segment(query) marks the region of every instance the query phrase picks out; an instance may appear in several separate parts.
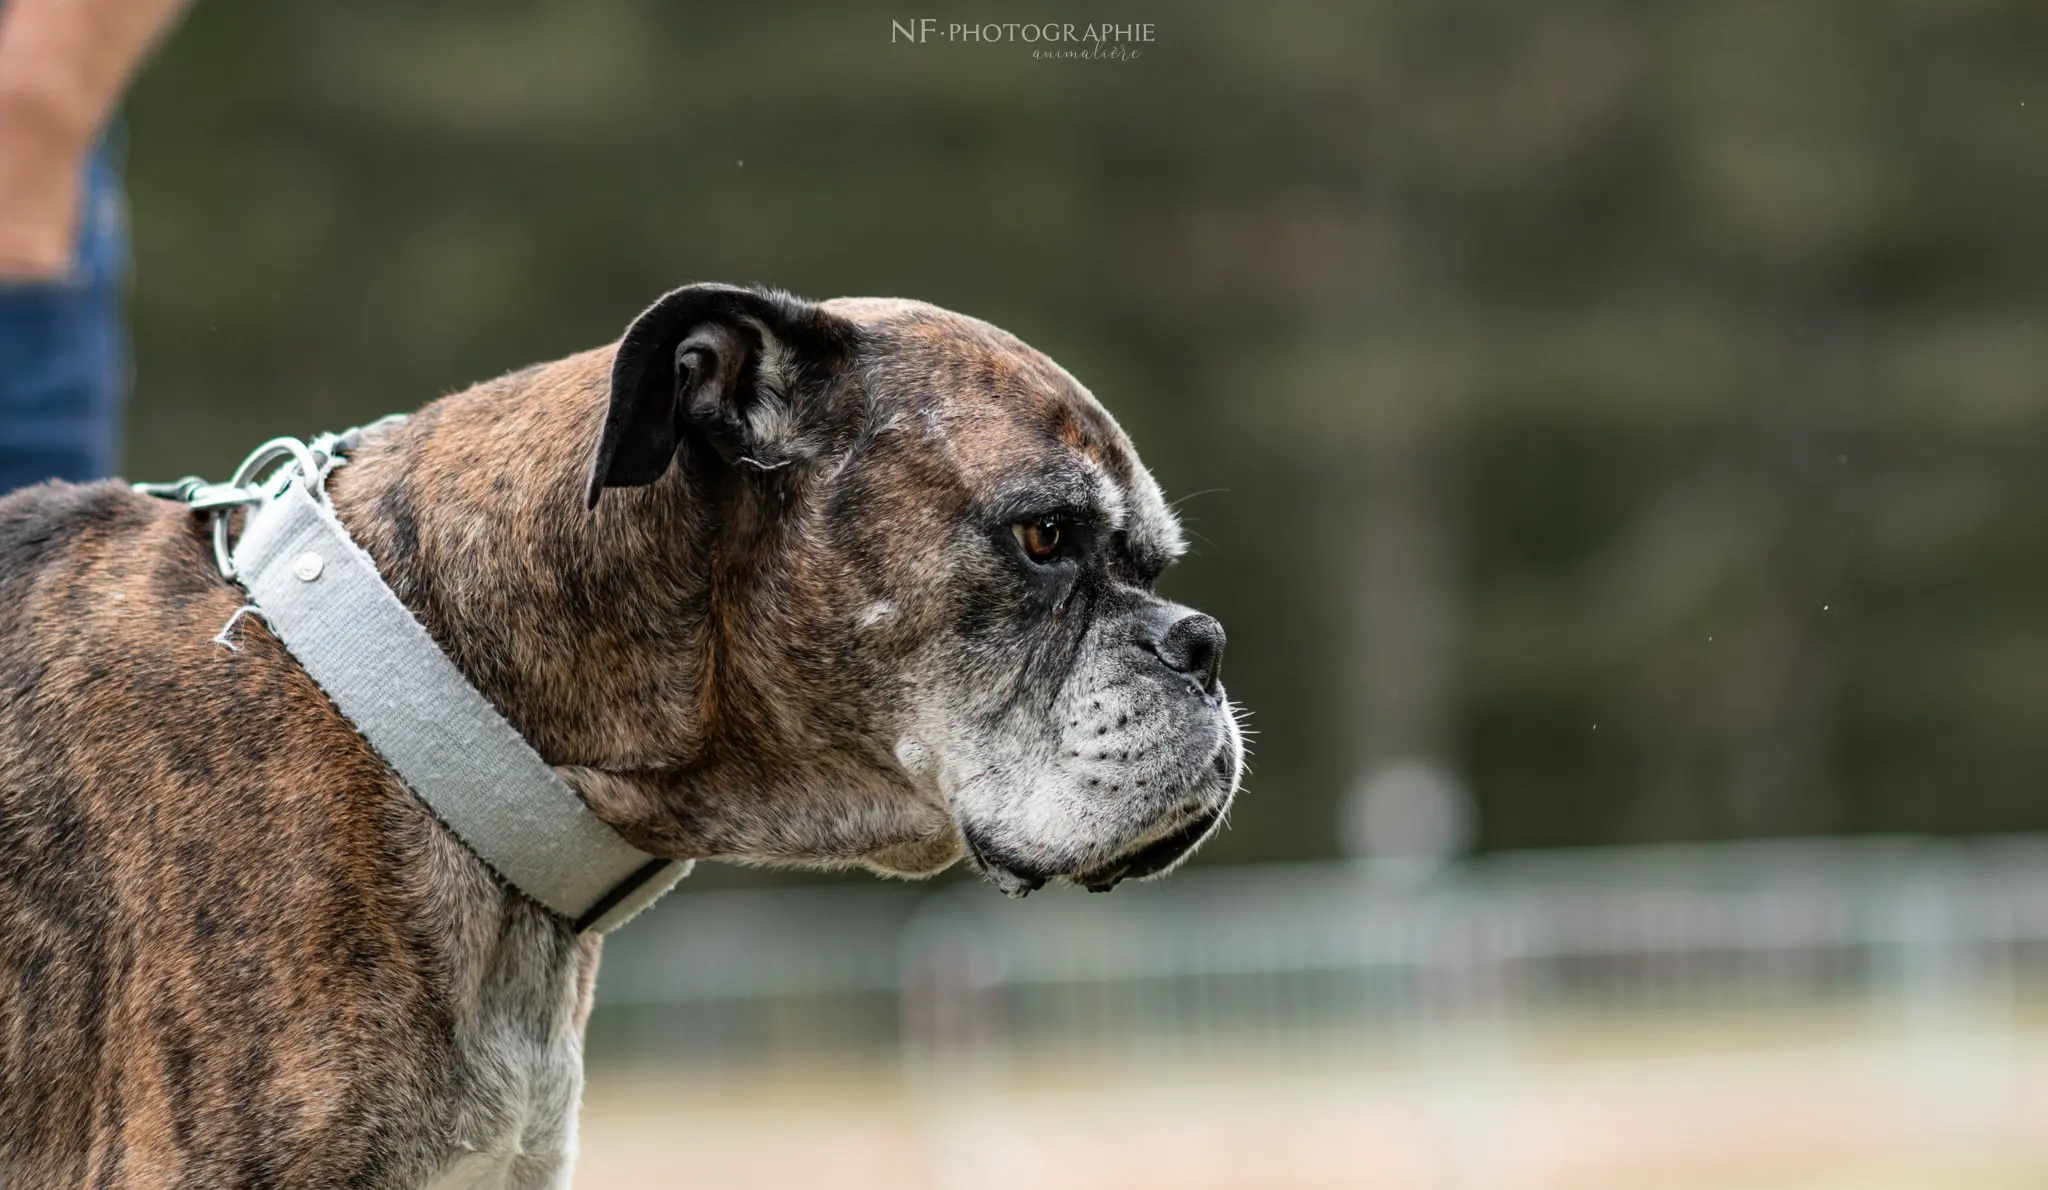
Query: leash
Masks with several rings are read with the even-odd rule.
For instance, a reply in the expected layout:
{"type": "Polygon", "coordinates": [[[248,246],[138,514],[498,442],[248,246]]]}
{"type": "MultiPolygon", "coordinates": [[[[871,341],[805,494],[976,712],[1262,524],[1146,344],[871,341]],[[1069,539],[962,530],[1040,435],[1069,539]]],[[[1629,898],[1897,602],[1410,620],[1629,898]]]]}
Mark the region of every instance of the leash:
{"type": "Polygon", "coordinates": [[[642,853],[600,820],[452,663],[384,581],[370,556],[349,536],[332,509],[325,483],[366,434],[403,422],[401,414],[336,434],[272,439],[251,452],[225,485],[190,477],[171,483],[133,485],[141,494],[177,501],[209,520],[215,559],[223,577],[242,586],[249,602],[235,617],[253,611],[417,797],[498,877],[581,932],[610,932],[668,891],[693,865],[642,853]],[[231,542],[231,513],[248,509],[239,540],[231,542]]]}

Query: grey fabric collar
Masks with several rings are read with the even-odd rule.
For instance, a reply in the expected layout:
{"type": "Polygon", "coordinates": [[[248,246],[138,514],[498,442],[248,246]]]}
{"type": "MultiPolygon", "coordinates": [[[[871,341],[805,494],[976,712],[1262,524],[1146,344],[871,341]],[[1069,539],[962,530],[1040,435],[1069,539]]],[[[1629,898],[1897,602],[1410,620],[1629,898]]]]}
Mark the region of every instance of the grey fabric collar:
{"type": "Polygon", "coordinates": [[[347,535],[323,490],[326,474],[342,464],[359,431],[317,438],[309,445],[282,439],[258,449],[229,485],[136,485],[145,492],[182,499],[196,510],[213,512],[222,569],[246,589],[253,610],[398,776],[475,855],[518,891],[583,931],[609,932],[655,901],[689,871],[691,863],[662,860],[633,847],[596,816],[453,665],[382,579],[369,555],[347,535]],[[226,514],[235,503],[250,507],[241,538],[226,551],[226,514]],[[286,458],[290,463],[262,484],[257,475],[286,458]]]}

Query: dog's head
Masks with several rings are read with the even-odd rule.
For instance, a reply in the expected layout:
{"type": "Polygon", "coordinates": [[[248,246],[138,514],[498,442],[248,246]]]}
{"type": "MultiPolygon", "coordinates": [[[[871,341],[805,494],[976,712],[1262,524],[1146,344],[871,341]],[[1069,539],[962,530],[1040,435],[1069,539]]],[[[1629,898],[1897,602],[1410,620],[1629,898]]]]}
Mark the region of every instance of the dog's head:
{"type": "Polygon", "coordinates": [[[670,294],[634,321],[614,357],[609,408],[588,481],[593,507],[614,487],[675,487],[679,498],[713,505],[710,614],[737,621],[713,628],[753,695],[786,711],[756,718],[813,723],[811,747],[836,753],[828,773],[940,813],[943,839],[884,840],[859,859],[886,871],[932,870],[964,854],[1003,890],[1017,896],[1056,878],[1100,888],[1171,869],[1222,820],[1242,772],[1241,735],[1219,677],[1225,634],[1215,619],[1159,597],[1153,584],[1183,548],[1181,529],[1123,431],[1082,385],[1049,359],[998,328],[918,302],[851,298],[816,305],[779,294],[695,285],[670,294]]]}

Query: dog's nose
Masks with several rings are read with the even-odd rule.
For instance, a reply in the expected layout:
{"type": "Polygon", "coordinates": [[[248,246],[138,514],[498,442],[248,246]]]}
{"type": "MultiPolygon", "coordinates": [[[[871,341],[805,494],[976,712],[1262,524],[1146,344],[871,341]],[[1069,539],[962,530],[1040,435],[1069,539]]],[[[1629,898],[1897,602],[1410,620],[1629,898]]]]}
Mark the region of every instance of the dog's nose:
{"type": "Polygon", "coordinates": [[[1193,613],[1179,619],[1170,626],[1157,645],[1157,653],[1166,664],[1177,672],[1197,680],[1206,692],[1214,694],[1217,689],[1226,636],[1220,622],[1207,614],[1193,613]]]}

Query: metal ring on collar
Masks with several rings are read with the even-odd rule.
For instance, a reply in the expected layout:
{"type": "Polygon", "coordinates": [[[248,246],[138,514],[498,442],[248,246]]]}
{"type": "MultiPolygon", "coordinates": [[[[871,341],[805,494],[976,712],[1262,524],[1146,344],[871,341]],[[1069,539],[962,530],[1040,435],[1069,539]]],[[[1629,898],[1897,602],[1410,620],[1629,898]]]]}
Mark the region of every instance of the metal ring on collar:
{"type": "MultiPolygon", "coordinates": [[[[317,497],[320,493],[313,487],[321,474],[321,461],[300,439],[281,437],[263,443],[244,460],[230,479],[228,486],[251,492],[251,502],[262,498],[260,477],[276,464],[290,460],[296,469],[283,472],[287,484],[295,477],[308,485],[309,492],[317,497]]],[[[223,507],[213,511],[212,538],[216,562],[224,578],[233,579],[235,574],[231,553],[228,522],[231,508],[223,507]]]]}

